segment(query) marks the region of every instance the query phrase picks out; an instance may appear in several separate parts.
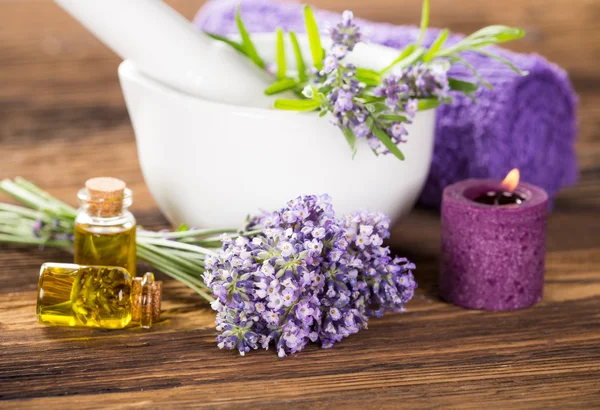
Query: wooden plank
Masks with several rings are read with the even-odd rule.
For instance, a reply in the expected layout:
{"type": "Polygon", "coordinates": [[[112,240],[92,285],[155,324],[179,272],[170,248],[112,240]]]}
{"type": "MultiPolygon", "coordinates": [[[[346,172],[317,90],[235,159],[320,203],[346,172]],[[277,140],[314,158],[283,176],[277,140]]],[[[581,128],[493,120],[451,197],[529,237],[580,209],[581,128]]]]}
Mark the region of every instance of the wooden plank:
{"type": "MultiPolygon", "coordinates": [[[[511,396],[543,403],[550,399],[540,394],[526,396],[531,388],[544,390],[546,384],[553,384],[552,398],[592,399],[598,382],[594,376],[600,369],[600,333],[589,331],[590,326],[597,326],[597,297],[559,303],[541,303],[533,312],[491,313],[466,311],[433,301],[425,297],[412,304],[410,313],[373,320],[370,329],[350,338],[332,350],[322,350],[312,346],[300,355],[281,361],[269,352],[258,352],[244,358],[216,349],[207,308],[187,303],[168,303],[165,323],[151,332],[135,330],[110,332],[34,327],[7,331],[14,334],[3,342],[2,399],[69,396],[62,404],[81,402],[80,395],[102,394],[103,406],[119,398],[105,393],[130,393],[132,399],[145,399],[157,406],[167,397],[172,400],[171,388],[184,388],[185,400],[214,406],[224,399],[231,405],[287,402],[292,399],[308,405],[312,400],[338,400],[354,394],[360,403],[369,403],[367,393],[385,401],[402,394],[403,400],[422,399],[432,394],[448,400],[473,396],[491,404],[499,398],[493,392],[511,386],[509,395],[502,395],[502,403],[510,403],[511,396]],[[573,382],[590,381],[585,388],[573,388],[573,382]],[[571,383],[555,384],[557,378],[571,383]]],[[[30,322],[26,307],[9,300],[14,307],[13,320],[18,323],[30,322]]],[[[94,407],[96,398],[90,397],[89,407],[94,407]]]]}

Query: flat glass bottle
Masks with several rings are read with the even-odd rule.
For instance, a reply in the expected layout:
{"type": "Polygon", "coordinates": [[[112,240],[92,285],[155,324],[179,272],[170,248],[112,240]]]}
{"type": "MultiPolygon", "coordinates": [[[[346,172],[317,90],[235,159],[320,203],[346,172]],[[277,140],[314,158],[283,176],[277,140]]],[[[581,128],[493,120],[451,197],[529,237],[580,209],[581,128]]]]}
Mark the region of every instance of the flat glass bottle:
{"type": "Polygon", "coordinates": [[[132,203],[132,194],[123,181],[113,178],[104,178],[94,178],[87,181],[84,188],[79,191],[78,198],[81,205],[75,221],[74,246],[74,262],[79,265],[96,266],[111,266],[124,267],[134,278],[136,275],[136,222],[134,216],[127,209],[132,203]]]}
{"type": "Polygon", "coordinates": [[[155,282],[153,273],[147,273],[141,277],[134,278],[124,269],[120,267],[92,266],[83,266],[71,264],[46,263],[41,267],[38,285],[37,314],[39,323],[57,326],[83,326],[110,329],[118,329],[133,325],[149,328],[159,319],[160,313],[162,282],[155,282]]]}

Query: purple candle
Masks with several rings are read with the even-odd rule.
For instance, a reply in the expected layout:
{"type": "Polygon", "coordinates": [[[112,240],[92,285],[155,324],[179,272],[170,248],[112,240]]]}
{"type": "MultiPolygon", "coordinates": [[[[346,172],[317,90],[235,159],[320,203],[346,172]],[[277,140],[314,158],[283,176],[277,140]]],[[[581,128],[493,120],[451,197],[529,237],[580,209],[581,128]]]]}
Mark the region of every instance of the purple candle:
{"type": "Polygon", "coordinates": [[[544,190],[531,184],[518,182],[518,170],[512,170],[504,181],[468,179],[446,187],[443,193],[442,210],[442,230],[440,292],[443,299],[456,305],[472,309],[499,310],[512,310],[528,307],[540,301],[543,291],[548,196],[544,190]]]}

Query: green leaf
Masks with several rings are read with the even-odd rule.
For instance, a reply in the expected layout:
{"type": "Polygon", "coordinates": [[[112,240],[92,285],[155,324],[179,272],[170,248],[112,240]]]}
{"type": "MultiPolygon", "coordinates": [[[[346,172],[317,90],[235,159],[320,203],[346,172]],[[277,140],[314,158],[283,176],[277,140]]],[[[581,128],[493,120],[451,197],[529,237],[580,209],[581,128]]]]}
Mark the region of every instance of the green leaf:
{"type": "Polygon", "coordinates": [[[418,110],[421,111],[437,108],[442,103],[437,99],[420,99],[418,102],[418,110]]]}
{"type": "Polygon", "coordinates": [[[365,104],[365,108],[370,112],[373,113],[377,113],[382,112],[390,110],[389,109],[388,105],[384,102],[377,101],[371,103],[365,104]]]}
{"type": "Polygon", "coordinates": [[[397,146],[390,138],[384,130],[383,130],[377,125],[373,122],[370,122],[370,129],[373,134],[381,141],[388,150],[400,160],[404,160],[405,158],[403,154],[397,146]]]}
{"type": "Polygon", "coordinates": [[[242,46],[247,56],[258,66],[264,70],[266,66],[264,62],[258,54],[249,34],[242,20],[241,15],[241,5],[238,5],[236,12],[236,21],[240,35],[242,39],[242,46]]]}
{"type": "Polygon", "coordinates": [[[494,54],[488,52],[484,50],[472,50],[475,52],[496,60],[506,65],[519,75],[524,76],[528,75],[529,73],[530,72],[520,70],[519,68],[515,66],[512,62],[504,58],[494,54]]]}
{"type": "Polygon", "coordinates": [[[297,39],[296,33],[290,30],[289,34],[292,44],[294,51],[297,67],[298,75],[300,82],[305,82],[307,79],[306,68],[303,57],[302,52],[297,39]]]}
{"type": "Polygon", "coordinates": [[[452,59],[461,63],[470,70],[479,81],[484,86],[489,89],[493,89],[493,86],[489,83],[483,79],[476,69],[468,62],[461,57],[455,54],[451,56],[452,59]]]}
{"type": "Polygon", "coordinates": [[[304,8],[304,13],[306,29],[308,36],[313,62],[313,65],[319,70],[321,70],[323,66],[324,52],[321,43],[319,31],[313,12],[310,6],[306,5],[304,8]]]}
{"type": "Polygon", "coordinates": [[[435,56],[436,58],[449,56],[456,53],[460,53],[468,51],[475,51],[476,49],[491,45],[498,44],[518,39],[523,37],[525,33],[522,29],[505,26],[495,25],[497,26],[489,26],[475,32],[449,48],[443,49],[437,52],[435,56]]]}
{"type": "Polygon", "coordinates": [[[301,111],[299,112],[313,111],[319,108],[321,104],[319,101],[313,99],[305,100],[295,100],[277,99],[274,104],[274,108],[282,110],[301,111]]]}
{"type": "Polygon", "coordinates": [[[398,115],[394,114],[383,114],[376,117],[378,118],[378,119],[386,121],[391,121],[401,123],[407,122],[408,118],[405,116],[398,115]]]}
{"type": "Polygon", "coordinates": [[[352,130],[352,129],[343,126],[342,130],[347,142],[352,150],[353,154],[354,156],[356,152],[356,136],[352,130]]]}
{"type": "Polygon", "coordinates": [[[377,102],[381,102],[385,100],[385,97],[377,97],[373,95],[363,95],[355,98],[357,99],[357,100],[366,104],[368,103],[377,102]]]}
{"type": "Polygon", "coordinates": [[[494,43],[502,43],[522,38],[525,34],[525,31],[523,29],[512,27],[500,25],[494,25],[483,28],[468,36],[465,40],[484,39],[494,41],[494,43]]]}
{"type": "Polygon", "coordinates": [[[272,95],[277,94],[294,88],[299,85],[294,79],[290,78],[284,78],[278,81],[277,81],[271,85],[264,91],[265,95],[272,95]]]}
{"type": "Polygon", "coordinates": [[[189,229],[188,225],[184,224],[182,224],[177,228],[176,232],[180,232],[187,231],[189,229]]]}
{"type": "Polygon", "coordinates": [[[451,90],[460,91],[464,93],[470,94],[478,90],[479,87],[477,83],[468,82],[449,77],[448,80],[449,85],[451,90]]]}
{"type": "Polygon", "coordinates": [[[356,68],[356,77],[359,81],[364,83],[368,86],[376,86],[380,85],[382,80],[381,75],[379,72],[373,70],[362,68],[356,68]]]}
{"type": "Polygon", "coordinates": [[[437,52],[438,52],[445,42],[449,34],[449,30],[448,29],[444,29],[436,39],[429,49],[428,51],[423,58],[423,61],[426,62],[431,61],[437,52]]]}
{"type": "Polygon", "coordinates": [[[215,34],[207,32],[204,33],[208,35],[208,36],[214,39],[225,43],[237,50],[239,52],[247,56],[248,55],[242,45],[235,42],[225,37],[215,34]]]}
{"type": "Polygon", "coordinates": [[[424,39],[429,24],[430,8],[430,4],[429,0],[423,0],[421,21],[419,37],[417,43],[416,42],[417,47],[421,45],[424,39]]]}
{"type": "Polygon", "coordinates": [[[276,44],[276,52],[277,72],[276,76],[278,80],[283,80],[286,76],[287,69],[285,53],[284,32],[280,27],[276,33],[277,37],[276,44]]]}

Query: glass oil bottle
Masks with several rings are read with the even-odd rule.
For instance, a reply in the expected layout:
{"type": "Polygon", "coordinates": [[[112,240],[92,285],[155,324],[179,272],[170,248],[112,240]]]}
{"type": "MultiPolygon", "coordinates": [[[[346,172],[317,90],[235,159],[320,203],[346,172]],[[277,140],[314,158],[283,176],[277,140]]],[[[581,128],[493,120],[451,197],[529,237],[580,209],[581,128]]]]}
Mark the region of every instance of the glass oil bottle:
{"type": "Polygon", "coordinates": [[[81,206],[78,212],[75,222],[74,245],[74,262],[79,265],[94,266],[115,266],[125,268],[134,278],[136,274],[136,222],[134,217],[127,209],[132,203],[132,194],[123,181],[113,178],[102,177],[88,180],[83,188],[78,192],[78,198],[81,206]]]}
{"type": "Polygon", "coordinates": [[[135,279],[124,269],[120,267],[92,266],[83,266],[71,264],[46,263],[41,267],[38,285],[37,314],[39,323],[57,326],[83,326],[110,329],[118,329],[133,325],[149,328],[159,319],[160,313],[162,282],[155,281],[153,273],[147,273],[141,277],[135,279]]]}

